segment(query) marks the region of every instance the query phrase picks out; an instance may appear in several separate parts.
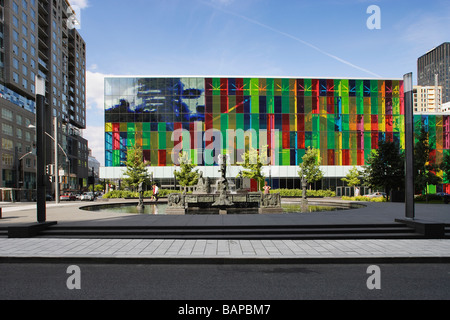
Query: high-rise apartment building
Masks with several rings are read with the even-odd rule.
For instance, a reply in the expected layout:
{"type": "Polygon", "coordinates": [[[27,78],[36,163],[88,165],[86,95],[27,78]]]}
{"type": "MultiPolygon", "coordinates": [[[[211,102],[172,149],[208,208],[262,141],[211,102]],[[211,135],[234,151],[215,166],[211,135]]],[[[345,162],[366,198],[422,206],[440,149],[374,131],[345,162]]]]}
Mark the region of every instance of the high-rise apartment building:
{"type": "Polygon", "coordinates": [[[437,80],[438,86],[442,86],[443,90],[442,99],[443,97],[443,103],[450,102],[450,42],[446,42],[429,51],[418,59],[418,86],[435,86],[437,80]]]}
{"type": "MultiPolygon", "coordinates": [[[[59,171],[62,176],[61,189],[78,189],[87,185],[88,171],[88,149],[87,142],[82,136],[82,131],[86,125],[86,82],[85,78],[86,62],[86,45],[78,31],[68,22],[75,13],[68,0],[0,0],[0,98],[2,141],[1,149],[2,159],[0,166],[0,187],[6,188],[27,189],[35,188],[35,169],[36,157],[31,153],[35,139],[35,80],[36,76],[44,77],[46,84],[46,110],[47,118],[45,130],[48,134],[46,145],[46,163],[55,164],[53,139],[55,130],[53,124],[56,116],[58,128],[59,156],[59,171]]],[[[48,188],[49,194],[54,190],[49,182],[48,188]]]]}
{"type": "Polygon", "coordinates": [[[413,103],[414,113],[432,113],[441,112],[442,100],[442,86],[435,87],[437,86],[414,86],[413,90],[413,94],[414,98],[413,103]]]}

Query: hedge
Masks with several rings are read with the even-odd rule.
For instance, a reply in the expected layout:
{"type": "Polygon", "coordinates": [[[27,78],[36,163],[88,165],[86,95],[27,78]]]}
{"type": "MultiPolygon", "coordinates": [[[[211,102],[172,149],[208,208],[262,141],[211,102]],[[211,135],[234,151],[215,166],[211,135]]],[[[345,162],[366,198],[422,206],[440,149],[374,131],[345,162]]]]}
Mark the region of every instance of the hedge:
{"type": "MultiPolygon", "coordinates": [[[[139,198],[139,194],[140,193],[127,190],[114,190],[107,193],[102,197],[104,198],[139,198]]],[[[160,189],[159,192],[159,197],[165,197],[169,194],[174,193],[181,193],[181,191],[175,190],[160,189]]],[[[152,197],[152,190],[147,190],[149,191],[144,191],[143,196],[144,198],[148,198],[152,197]]]]}
{"type": "Polygon", "coordinates": [[[352,197],[344,196],[340,199],[344,200],[353,201],[370,202],[385,202],[387,201],[386,198],[382,197],[371,198],[362,196],[352,197]]]}
{"type": "MultiPolygon", "coordinates": [[[[300,189],[276,189],[269,192],[274,193],[279,193],[283,197],[302,197],[302,190],[300,189]]],[[[306,195],[306,196],[310,198],[315,197],[334,197],[336,196],[335,192],[334,192],[330,190],[307,190],[306,195]]]]}

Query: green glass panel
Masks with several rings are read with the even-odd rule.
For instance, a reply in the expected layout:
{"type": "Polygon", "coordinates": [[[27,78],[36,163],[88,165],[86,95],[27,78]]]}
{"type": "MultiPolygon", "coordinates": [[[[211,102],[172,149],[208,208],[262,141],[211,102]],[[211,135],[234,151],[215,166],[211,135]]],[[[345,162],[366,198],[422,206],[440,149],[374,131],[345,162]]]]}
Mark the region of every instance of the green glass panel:
{"type": "Polygon", "coordinates": [[[220,87],[220,78],[214,78],[212,79],[213,89],[213,95],[215,95],[220,96],[221,92],[220,87]]]}
{"type": "Polygon", "coordinates": [[[348,131],[344,131],[343,133],[342,131],[342,149],[346,150],[349,149],[350,149],[350,133],[348,131]]]}
{"type": "Polygon", "coordinates": [[[251,79],[245,78],[244,80],[243,78],[244,91],[244,95],[246,96],[250,96],[251,94],[251,79]]]}
{"type": "Polygon", "coordinates": [[[349,83],[348,79],[342,79],[341,82],[341,96],[344,97],[348,97],[349,95],[349,83]]]}
{"type": "Polygon", "coordinates": [[[136,131],[135,128],[135,123],[127,123],[127,132],[130,133],[134,133],[136,131]]]}
{"type": "Polygon", "coordinates": [[[304,95],[307,96],[311,97],[312,95],[312,83],[311,79],[304,79],[304,84],[305,88],[304,95]]]}
{"type": "Polygon", "coordinates": [[[158,147],[158,133],[156,132],[151,132],[150,135],[150,147],[152,150],[156,150],[158,147]]]}
{"type": "Polygon", "coordinates": [[[371,99],[371,114],[373,115],[377,115],[378,113],[378,96],[372,96],[371,99]]]}
{"type": "Polygon", "coordinates": [[[267,79],[266,80],[266,95],[269,96],[274,96],[274,79],[269,78],[267,79]]]}
{"type": "Polygon", "coordinates": [[[272,96],[267,96],[266,101],[267,109],[267,113],[269,114],[273,114],[274,112],[274,97],[272,96]]]}
{"type": "Polygon", "coordinates": [[[290,79],[282,79],[282,96],[289,96],[290,92],[290,79]]]}
{"type": "Polygon", "coordinates": [[[259,96],[255,95],[253,96],[251,96],[251,113],[255,113],[253,114],[259,113],[259,96]]]}
{"type": "Polygon", "coordinates": [[[319,130],[320,124],[320,120],[319,115],[313,114],[312,117],[312,129],[313,133],[317,133],[319,130]]]}
{"type": "Polygon", "coordinates": [[[148,150],[150,149],[150,132],[143,132],[143,149],[148,150]]]}
{"type": "Polygon", "coordinates": [[[120,160],[120,150],[113,150],[113,166],[116,167],[121,165],[120,160]]]}
{"type": "Polygon", "coordinates": [[[158,148],[159,150],[163,150],[166,149],[166,133],[164,132],[159,132],[158,135],[158,148]]]}
{"type": "Polygon", "coordinates": [[[348,94],[347,92],[347,96],[343,96],[342,99],[342,113],[345,114],[349,114],[349,99],[348,94]]]}
{"type": "Polygon", "coordinates": [[[333,131],[328,131],[327,134],[327,149],[335,149],[335,132],[333,131]]]}
{"type": "Polygon", "coordinates": [[[274,79],[274,88],[275,96],[282,96],[282,88],[283,82],[282,84],[282,79],[274,79]]]}
{"type": "Polygon", "coordinates": [[[290,110],[290,101],[289,96],[282,96],[282,113],[284,114],[288,114],[290,110]]]}
{"type": "Polygon", "coordinates": [[[259,96],[259,79],[257,78],[252,78],[250,81],[251,91],[251,95],[254,96],[259,96]]]}

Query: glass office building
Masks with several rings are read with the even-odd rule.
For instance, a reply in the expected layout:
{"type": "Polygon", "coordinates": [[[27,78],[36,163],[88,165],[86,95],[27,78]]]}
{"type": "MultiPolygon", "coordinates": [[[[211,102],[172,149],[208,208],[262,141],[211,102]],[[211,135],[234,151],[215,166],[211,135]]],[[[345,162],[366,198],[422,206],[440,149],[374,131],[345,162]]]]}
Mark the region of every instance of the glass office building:
{"type": "MultiPolygon", "coordinates": [[[[301,187],[297,171],[307,148],[315,148],[320,155],[322,169],[326,175],[317,187],[332,188],[344,185],[340,179],[354,166],[363,166],[373,150],[377,149],[379,141],[384,139],[396,141],[404,149],[404,96],[402,79],[352,79],[195,77],[110,77],[105,79],[105,167],[102,171],[103,178],[119,178],[126,160],[127,148],[137,145],[142,147],[145,160],[156,178],[168,181],[173,178],[174,163],[180,150],[187,152],[192,160],[208,176],[217,177],[216,162],[210,160],[219,154],[226,153],[231,157],[230,177],[235,177],[240,169],[239,164],[243,152],[251,147],[261,149],[267,145],[268,151],[265,173],[273,188],[288,188],[301,187]]],[[[449,147],[448,116],[429,115],[416,117],[417,123],[425,121],[436,150],[434,158],[438,161],[449,147]]]]}

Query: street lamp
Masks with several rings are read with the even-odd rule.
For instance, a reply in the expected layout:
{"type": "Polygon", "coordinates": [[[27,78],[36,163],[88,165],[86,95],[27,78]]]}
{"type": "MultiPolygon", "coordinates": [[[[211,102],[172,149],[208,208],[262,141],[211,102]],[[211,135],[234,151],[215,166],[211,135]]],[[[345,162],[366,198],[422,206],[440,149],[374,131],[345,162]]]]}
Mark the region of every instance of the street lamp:
{"type": "MultiPolygon", "coordinates": [[[[59,171],[58,167],[59,161],[58,148],[62,151],[66,158],[66,161],[68,165],[68,179],[70,182],[70,161],[68,156],[64,150],[58,142],[58,124],[57,117],[54,117],[54,136],[56,137],[52,137],[49,133],[45,132],[46,135],[53,141],[55,146],[54,145],[55,153],[54,151],[55,161],[55,199],[56,203],[60,203],[60,199],[59,195],[60,191],[59,178],[59,171]]],[[[27,128],[36,128],[35,126],[30,124],[27,128]]]]}

